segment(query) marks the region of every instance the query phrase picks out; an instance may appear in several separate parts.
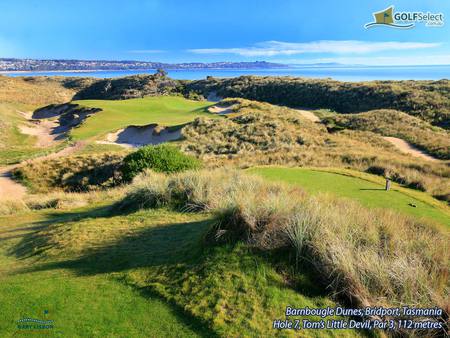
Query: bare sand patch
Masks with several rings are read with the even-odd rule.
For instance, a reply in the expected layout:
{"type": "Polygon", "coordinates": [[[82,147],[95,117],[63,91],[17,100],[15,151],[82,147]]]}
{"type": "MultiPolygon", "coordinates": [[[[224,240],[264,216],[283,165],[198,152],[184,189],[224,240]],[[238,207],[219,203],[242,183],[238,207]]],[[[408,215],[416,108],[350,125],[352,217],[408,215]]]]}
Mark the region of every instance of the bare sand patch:
{"type": "Polygon", "coordinates": [[[418,158],[424,159],[430,161],[439,162],[440,160],[433,157],[429,155],[417,148],[410,144],[406,141],[402,139],[394,137],[383,137],[383,139],[384,139],[392,144],[403,153],[406,153],[418,158]]]}
{"type": "Polygon", "coordinates": [[[304,110],[296,109],[297,112],[305,118],[313,122],[320,122],[319,116],[318,118],[313,112],[306,110],[304,110]]]}
{"type": "MultiPolygon", "coordinates": [[[[37,137],[36,146],[39,147],[50,147],[55,145],[61,138],[61,133],[57,131],[59,125],[57,121],[53,120],[35,120],[29,119],[27,125],[19,125],[19,131],[24,134],[37,137]]],[[[27,113],[23,113],[24,116],[27,113]]]]}
{"type": "Polygon", "coordinates": [[[16,166],[10,166],[8,167],[0,168],[0,201],[13,200],[20,200],[26,193],[26,188],[22,185],[13,180],[11,172],[16,166]]]}
{"type": "Polygon", "coordinates": [[[172,130],[168,128],[160,127],[154,124],[141,126],[129,126],[123,129],[121,129],[113,133],[109,133],[106,137],[106,140],[97,141],[97,143],[106,144],[117,144],[126,147],[138,147],[148,145],[154,145],[177,140],[181,138],[181,129],[172,130]]]}

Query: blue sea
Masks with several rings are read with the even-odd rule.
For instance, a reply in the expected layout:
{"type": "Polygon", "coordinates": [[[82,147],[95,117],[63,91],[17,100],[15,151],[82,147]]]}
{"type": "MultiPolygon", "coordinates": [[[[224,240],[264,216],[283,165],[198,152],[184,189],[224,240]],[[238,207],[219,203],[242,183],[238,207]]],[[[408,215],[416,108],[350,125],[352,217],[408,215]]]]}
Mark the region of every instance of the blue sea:
{"type": "MultiPolygon", "coordinates": [[[[272,76],[287,76],[313,78],[331,78],[336,80],[347,81],[393,80],[429,80],[450,79],[450,65],[443,66],[392,66],[386,67],[382,66],[372,67],[351,66],[347,67],[343,66],[323,67],[297,67],[274,69],[200,69],[168,70],[169,77],[176,79],[184,79],[188,80],[203,79],[209,76],[221,78],[234,77],[245,75],[272,76]]],[[[140,74],[152,74],[156,71],[151,69],[149,70],[130,70],[108,71],[63,71],[41,72],[15,72],[3,73],[3,75],[14,76],[70,76],[83,77],[112,78],[140,74]]]]}

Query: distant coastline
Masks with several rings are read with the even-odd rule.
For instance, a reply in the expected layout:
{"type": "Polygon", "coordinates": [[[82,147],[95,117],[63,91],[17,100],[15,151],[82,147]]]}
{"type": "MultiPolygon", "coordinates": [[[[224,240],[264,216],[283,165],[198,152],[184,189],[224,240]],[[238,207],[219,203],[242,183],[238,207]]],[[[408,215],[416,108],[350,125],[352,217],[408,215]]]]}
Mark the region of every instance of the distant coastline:
{"type": "MultiPolygon", "coordinates": [[[[450,66],[365,66],[357,65],[353,66],[345,65],[326,65],[328,66],[302,67],[258,68],[204,68],[182,69],[166,69],[168,76],[174,79],[185,80],[193,80],[204,79],[209,76],[220,78],[226,78],[244,76],[284,76],[325,79],[330,78],[335,80],[352,82],[367,81],[406,80],[433,80],[450,79],[450,66]]],[[[82,70],[78,69],[72,70],[54,70],[42,71],[44,70],[32,71],[23,70],[17,71],[0,71],[0,75],[13,77],[52,76],[79,77],[111,78],[138,75],[141,74],[154,74],[157,69],[149,69],[116,70],[106,70],[102,69],[82,70]]]]}

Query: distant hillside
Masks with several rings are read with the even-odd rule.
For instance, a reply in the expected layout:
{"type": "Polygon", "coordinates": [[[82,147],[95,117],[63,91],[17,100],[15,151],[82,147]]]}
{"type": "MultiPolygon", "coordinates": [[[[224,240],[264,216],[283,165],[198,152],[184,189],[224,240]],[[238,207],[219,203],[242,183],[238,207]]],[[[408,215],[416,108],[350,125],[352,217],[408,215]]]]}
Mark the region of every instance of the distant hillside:
{"type": "Polygon", "coordinates": [[[379,109],[393,109],[402,111],[438,126],[450,128],[450,80],[428,81],[381,81],[359,82],[342,82],[329,79],[312,79],[288,77],[276,77],[242,76],[234,78],[221,79],[209,77],[208,79],[189,82],[185,90],[197,92],[205,96],[209,93],[214,93],[222,97],[238,97],[292,107],[324,108],[333,110],[340,113],[355,113],[379,109]]]}
{"type": "Polygon", "coordinates": [[[266,61],[244,62],[225,62],[203,63],[181,63],[173,64],[157,62],[135,61],[120,61],[98,60],[65,60],[61,59],[49,60],[25,59],[4,58],[0,58],[0,71],[54,71],[77,70],[124,70],[161,69],[232,69],[279,68],[284,68],[288,67],[287,65],[265,62],[266,61]]]}

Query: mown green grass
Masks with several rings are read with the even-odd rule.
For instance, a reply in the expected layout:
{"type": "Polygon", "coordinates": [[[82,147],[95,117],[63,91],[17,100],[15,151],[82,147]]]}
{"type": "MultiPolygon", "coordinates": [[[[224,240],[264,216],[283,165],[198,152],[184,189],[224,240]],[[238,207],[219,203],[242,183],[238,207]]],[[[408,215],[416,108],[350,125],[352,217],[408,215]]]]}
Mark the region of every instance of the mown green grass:
{"type": "Polygon", "coordinates": [[[213,103],[205,101],[194,101],[185,99],[181,97],[167,96],[159,96],[125,100],[86,100],[72,101],[74,103],[89,107],[99,108],[103,109],[89,118],[78,128],[70,132],[73,138],[79,140],[101,135],[123,128],[129,125],[144,125],[153,123],[167,127],[181,125],[193,121],[196,117],[203,116],[215,117],[205,109],[213,103]]]}
{"type": "MultiPolygon", "coordinates": [[[[84,274],[79,270],[60,267],[41,269],[43,256],[33,255],[27,259],[18,259],[22,255],[27,256],[28,251],[19,244],[32,239],[36,226],[45,228],[56,219],[73,219],[76,215],[60,213],[53,215],[43,212],[30,214],[15,218],[0,218],[0,281],[2,288],[0,299],[3,314],[0,320],[0,336],[7,337],[29,333],[17,328],[17,320],[28,317],[54,321],[54,329],[32,331],[39,336],[96,337],[114,336],[141,337],[172,336],[185,337],[208,336],[209,332],[177,307],[169,304],[153,293],[137,289],[120,281],[111,274],[98,273],[84,274]],[[21,247],[21,254],[17,250],[17,244],[21,247]]],[[[101,228],[97,228],[98,242],[101,242],[101,228]]],[[[62,255],[62,261],[70,259],[70,255],[62,255]]],[[[96,215],[88,213],[79,215],[96,215]]],[[[47,264],[53,261],[46,259],[47,264]]]]}
{"type": "MultiPolygon", "coordinates": [[[[56,327],[49,333],[67,336],[187,337],[192,336],[293,336],[294,331],[273,331],[271,321],[277,318],[283,319],[286,306],[332,307],[336,306],[308,269],[289,264],[285,253],[260,253],[244,245],[207,246],[204,242],[204,234],[210,225],[209,214],[183,214],[162,209],[142,211],[126,215],[111,215],[111,206],[104,205],[64,212],[42,211],[11,217],[0,217],[0,263],[2,290],[0,297],[4,315],[0,320],[0,336],[9,336],[17,334],[15,321],[25,316],[52,319],[56,327]]],[[[305,336],[333,336],[337,333],[329,330],[296,333],[305,336]]],[[[338,331],[343,336],[360,336],[362,332],[338,331]]]]}
{"type": "Polygon", "coordinates": [[[439,207],[437,201],[431,202],[432,198],[427,194],[413,191],[409,194],[405,192],[406,188],[401,188],[394,184],[389,192],[384,190],[384,185],[376,182],[376,179],[370,181],[362,178],[350,176],[351,172],[347,170],[346,173],[328,172],[324,169],[319,170],[303,168],[267,167],[257,167],[249,170],[249,172],[257,174],[274,181],[282,181],[300,186],[310,193],[330,193],[340,197],[344,197],[354,199],[369,207],[382,208],[389,208],[417,217],[422,217],[434,220],[444,225],[450,225],[450,216],[446,210],[445,206],[439,207]],[[409,205],[414,204],[416,207],[409,205]]]}

